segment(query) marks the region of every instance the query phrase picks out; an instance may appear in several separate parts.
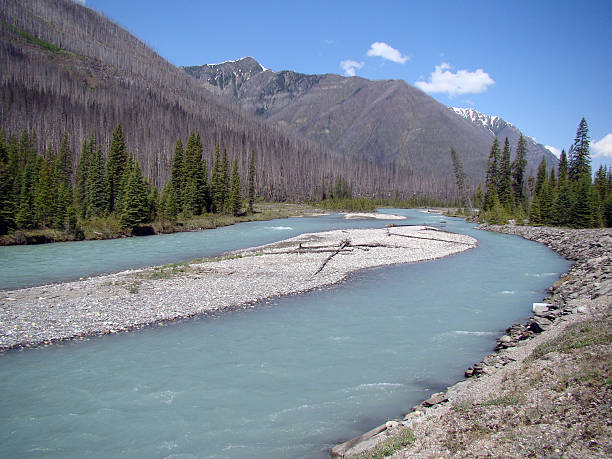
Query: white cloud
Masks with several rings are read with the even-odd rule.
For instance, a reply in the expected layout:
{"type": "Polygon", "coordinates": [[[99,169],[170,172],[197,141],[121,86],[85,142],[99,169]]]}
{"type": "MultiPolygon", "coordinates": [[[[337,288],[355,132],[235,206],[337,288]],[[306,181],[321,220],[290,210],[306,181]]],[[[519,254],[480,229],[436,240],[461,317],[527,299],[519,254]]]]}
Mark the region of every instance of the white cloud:
{"type": "Polygon", "coordinates": [[[367,56],[372,57],[381,57],[384,59],[394,62],[403,64],[410,59],[408,56],[402,55],[400,51],[383,42],[374,42],[371,46],[367,52],[367,56]]]}
{"type": "Polygon", "coordinates": [[[602,157],[608,158],[612,158],[612,133],[609,133],[601,139],[599,141],[591,143],[591,147],[594,152],[593,158],[597,158],[602,157]]]}
{"type": "Polygon", "coordinates": [[[86,0],[72,0],[76,3],[78,3],[82,5],[86,5],[86,0]]]}
{"type": "Polygon", "coordinates": [[[356,69],[360,69],[364,66],[364,62],[358,62],[351,60],[345,60],[340,62],[340,66],[344,71],[346,76],[355,76],[356,69]]]}
{"type": "Polygon", "coordinates": [[[545,148],[551,152],[552,154],[558,158],[560,158],[561,152],[562,151],[553,146],[547,145],[545,145],[545,148]]]}
{"type": "Polygon", "coordinates": [[[496,82],[482,69],[478,69],[473,72],[466,70],[459,70],[455,73],[449,70],[451,68],[450,64],[443,62],[442,64],[435,66],[435,70],[431,74],[428,81],[419,81],[415,82],[415,86],[427,93],[446,93],[450,96],[471,93],[481,93],[487,90],[489,86],[493,85],[496,82]]]}

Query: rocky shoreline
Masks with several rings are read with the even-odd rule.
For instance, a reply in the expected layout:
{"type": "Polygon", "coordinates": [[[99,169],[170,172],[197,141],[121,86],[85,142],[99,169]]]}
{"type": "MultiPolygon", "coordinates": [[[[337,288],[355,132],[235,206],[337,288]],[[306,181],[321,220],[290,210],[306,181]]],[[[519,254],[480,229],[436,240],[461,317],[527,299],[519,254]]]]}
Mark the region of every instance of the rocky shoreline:
{"type": "Polygon", "coordinates": [[[415,262],[444,257],[475,247],[477,243],[474,238],[423,226],[394,226],[382,229],[340,230],[307,234],[276,243],[230,253],[223,257],[129,271],[69,282],[2,292],[0,302],[0,350],[44,345],[59,341],[95,335],[110,334],[201,315],[214,314],[232,309],[252,307],[255,303],[275,297],[299,293],[336,284],[355,271],[384,265],[415,262]]]}
{"type": "Polygon", "coordinates": [[[465,371],[466,379],[424,401],[401,419],[392,420],[359,437],[333,447],[331,452],[332,457],[383,457],[376,454],[393,452],[395,458],[461,457],[610,457],[612,453],[612,379],[609,372],[612,365],[612,321],[609,314],[612,301],[612,229],[592,229],[582,230],[536,227],[483,225],[480,229],[517,235],[544,244],[574,263],[570,270],[548,289],[549,296],[533,306],[534,314],[525,324],[513,324],[499,340],[494,352],[465,371]]]}

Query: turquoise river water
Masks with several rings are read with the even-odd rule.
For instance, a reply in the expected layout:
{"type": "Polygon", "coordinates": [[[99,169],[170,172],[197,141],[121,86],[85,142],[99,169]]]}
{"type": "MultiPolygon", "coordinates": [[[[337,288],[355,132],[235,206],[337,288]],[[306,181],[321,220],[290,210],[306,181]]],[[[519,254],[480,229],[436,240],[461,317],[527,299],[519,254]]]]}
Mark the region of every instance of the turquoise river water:
{"type": "MultiPolygon", "coordinates": [[[[361,271],[336,287],[269,301],[252,309],[121,334],[27,350],[6,352],[0,356],[0,456],[15,458],[115,457],[128,458],[270,458],[327,457],[328,448],[408,411],[413,405],[462,378],[463,370],[489,352],[507,325],[528,318],[532,301],[539,301],[557,278],[570,264],[545,247],[516,237],[479,231],[463,221],[410,210],[392,210],[410,217],[405,223],[443,223],[447,229],[477,237],[478,248],[440,260],[361,271]]],[[[261,244],[307,232],[346,227],[384,227],[385,221],[346,221],[339,215],[311,218],[297,218],[242,224],[218,230],[108,241],[0,248],[0,289],[78,278],[97,273],[217,254],[226,250],[261,244]]]]}

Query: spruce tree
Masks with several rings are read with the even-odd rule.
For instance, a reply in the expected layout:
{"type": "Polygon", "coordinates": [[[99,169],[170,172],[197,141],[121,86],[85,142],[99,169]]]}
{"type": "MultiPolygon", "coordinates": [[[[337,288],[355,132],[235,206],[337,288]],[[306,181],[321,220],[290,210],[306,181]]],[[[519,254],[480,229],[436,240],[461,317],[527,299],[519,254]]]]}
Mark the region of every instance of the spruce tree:
{"type": "Polygon", "coordinates": [[[496,136],[493,143],[488,160],[488,163],[486,179],[486,189],[483,208],[486,211],[492,208],[494,204],[493,191],[495,191],[495,198],[499,201],[498,188],[499,160],[500,151],[499,153],[499,142],[496,136]]]}
{"type": "Polygon", "coordinates": [[[592,224],[591,191],[591,185],[589,177],[583,175],[577,184],[571,215],[571,219],[570,226],[577,228],[589,228],[592,224]]]}
{"type": "Polygon", "coordinates": [[[217,143],[215,148],[212,174],[211,181],[211,187],[212,209],[213,212],[221,212],[223,209],[223,184],[221,160],[220,159],[219,144],[217,143]]]}
{"type": "Polygon", "coordinates": [[[99,217],[106,215],[108,208],[108,189],[105,180],[105,166],[102,152],[99,146],[93,146],[93,153],[89,165],[86,187],[87,197],[86,218],[99,217]]]}
{"type": "Polygon", "coordinates": [[[230,191],[229,202],[229,209],[231,213],[235,216],[239,215],[241,210],[242,204],[242,197],[241,190],[240,177],[238,171],[238,163],[236,157],[233,162],[233,166],[232,170],[230,191]]]}
{"type": "Polygon", "coordinates": [[[130,171],[129,177],[125,185],[120,221],[123,227],[133,227],[146,221],[149,213],[148,200],[148,191],[138,164],[134,161],[130,171]]]}
{"type": "Polygon", "coordinates": [[[499,199],[502,206],[509,210],[513,207],[514,202],[512,184],[512,173],[510,160],[511,156],[510,146],[508,137],[506,137],[503,150],[499,164],[499,178],[498,189],[499,199]]]}
{"type": "Polygon", "coordinates": [[[35,219],[37,226],[47,227],[52,226],[55,212],[55,206],[57,202],[57,193],[58,187],[55,178],[53,163],[53,158],[41,160],[41,165],[39,170],[36,184],[34,197],[35,219]]]}
{"type": "Polygon", "coordinates": [[[18,229],[33,229],[35,226],[35,207],[34,203],[35,189],[35,185],[37,178],[37,166],[35,162],[31,162],[26,165],[22,181],[22,189],[20,195],[20,200],[16,218],[16,225],[18,229]]]}
{"type": "Polygon", "coordinates": [[[590,157],[590,140],[588,132],[588,126],[584,117],[579,124],[573,144],[570,149],[569,164],[569,180],[575,182],[579,182],[582,176],[591,176],[590,157]]]}
{"type": "Polygon", "coordinates": [[[230,189],[230,178],[229,163],[226,149],[224,147],[221,163],[221,195],[222,193],[221,209],[229,211],[230,209],[229,195],[230,189]]]}
{"type": "Polygon", "coordinates": [[[536,178],[535,190],[534,191],[535,195],[541,196],[542,190],[547,179],[547,168],[545,156],[542,156],[542,159],[539,165],[536,178]]]}
{"type": "Polygon", "coordinates": [[[11,171],[7,141],[4,132],[0,131],[0,235],[7,234],[10,230],[14,228],[15,222],[15,204],[12,191],[13,185],[13,178],[11,171]]]}
{"type": "Polygon", "coordinates": [[[72,152],[70,148],[69,140],[67,134],[64,134],[61,142],[56,160],[56,175],[59,182],[70,182],[72,174],[72,152]]]}
{"type": "Polygon", "coordinates": [[[106,180],[108,188],[108,210],[111,213],[116,211],[116,202],[120,193],[121,179],[128,160],[128,156],[126,151],[124,135],[122,131],[121,124],[118,124],[113,133],[110,148],[108,155],[106,174],[106,180]]]}
{"type": "Polygon", "coordinates": [[[172,182],[168,182],[163,189],[161,198],[160,203],[160,213],[163,220],[167,220],[173,222],[175,221],[178,214],[178,207],[177,203],[176,194],[172,182]]]}
{"type": "Polygon", "coordinates": [[[88,204],[88,196],[87,185],[90,166],[96,141],[94,136],[92,135],[89,140],[83,140],[81,155],[77,167],[76,174],[75,205],[78,217],[84,219],[86,216],[88,204]]]}
{"type": "Polygon", "coordinates": [[[183,206],[183,202],[182,195],[185,182],[184,165],[184,158],[183,147],[181,139],[178,139],[175,148],[171,169],[170,181],[172,184],[173,191],[177,207],[180,211],[183,206]]]}
{"type": "Polygon", "coordinates": [[[255,190],[255,161],[254,152],[253,152],[249,163],[248,176],[248,205],[247,212],[252,213],[254,212],[255,190]]]}

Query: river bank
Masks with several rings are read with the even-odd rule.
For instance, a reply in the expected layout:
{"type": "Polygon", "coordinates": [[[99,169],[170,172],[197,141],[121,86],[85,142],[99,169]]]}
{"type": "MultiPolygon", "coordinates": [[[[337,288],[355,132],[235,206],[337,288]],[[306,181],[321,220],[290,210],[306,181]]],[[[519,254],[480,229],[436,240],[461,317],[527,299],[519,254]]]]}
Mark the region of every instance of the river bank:
{"type": "Polygon", "coordinates": [[[157,323],[252,306],[256,302],[279,296],[294,294],[338,283],[357,270],[392,264],[414,262],[444,257],[476,246],[476,240],[468,236],[445,232],[435,228],[420,226],[400,226],[373,230],[343,230],[306,234],[276,243],[230,253],[224,257],[122,272],[70,282],[2,292],[0,303],[0,349],[36,346],[66,339],[125,331],[157,323]]]}
{"type": "Polygon", "coordinates": [[[266,221],[275,219],[302,216],[318,215],[322,213],[321,209],[308,204],[270,203],[261,202],[255,205],[255,212],[237,216],[226,214],[206,214],[186,219],[180,219],[174,222],[164,222],[156,221],[131,228],[123,228],[115,217],[102,217],[87,221],[77,233],[51,229],[21,230],[8,234],[0,236],[0,246],[42,244],[57,242],[68,242],[86,240],[95,240],[114,239],[137,236],[144,236],[211,229],[232,225],[237,223],[253,221],[266,221]]]}
{"type": "Polygon", "coordinates": [[[336,446],[331,451],[333,457],[374,457],[417,458],[440,457],[608,457],[612,454],[611,402],[612,398],[612,323],[610,312],[612,301],[612,229],[573,230],[567,229],[502,226],[483,226],[482,229],[517,235],[546,245],[574,263],[571,269],[549,289],[550,295],[534,307],[534,316],[524,324],[514,324],[499,338],[496,351],[466,370],[466,379],[431,397],[416,407],[402,419],[392,420],[357,438],[336,446]]]}

